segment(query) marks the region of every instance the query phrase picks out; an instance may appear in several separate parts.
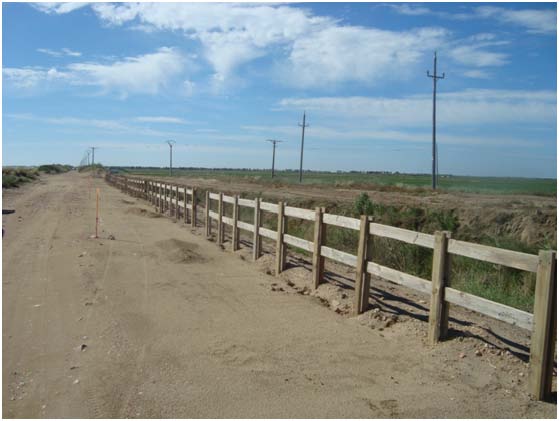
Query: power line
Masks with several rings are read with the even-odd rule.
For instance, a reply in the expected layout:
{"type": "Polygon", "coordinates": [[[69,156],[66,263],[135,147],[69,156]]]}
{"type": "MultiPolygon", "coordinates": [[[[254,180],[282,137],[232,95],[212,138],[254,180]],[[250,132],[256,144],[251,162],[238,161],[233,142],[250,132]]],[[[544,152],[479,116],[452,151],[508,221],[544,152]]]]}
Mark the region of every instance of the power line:
{"type": "Polygon", "coordinates": [[[168,140],[165,142],[169,145],[170,149],[170,168],[169,166],[170,172],[170,176],[172,176],[172,156],[173,146],[177,143],[173,140],[168,140]]]}
{"type": "Polygon", "coordinates": [[[275,172],[274,174],[275,164],[275,155],[276,145],[277,143],[281,143],[284,142],[280,140],[268,139],[265,141],[271,142],[273,145],[273,152],[272,167],[271,178],[274,178],[275,172]]]}
{"type": "Polygon", "coordinates": [[[301,149],[300,156],[300,158],[299,180],[300,184],[302,181],[303,161],[304,142],[305,128],[309,126],[306,122],[306,112],[304,112],[303,118],[303,122],[301,125],[299,122],[299,126],[302,127],[301,149]]]}
{"type": "Polygon", "coordinates": [[[92,152],[92,160],[91,165],[94,165],[95,163],[95,149],[98,149],[98,147],[90,147],[90,148],[92,152]]]}
{"type": "Polygon", "coordinates": [[[434,55],[434,72],[432,76],[427,70],[427,76],[433,79],[433,108],[432,125],[433,123],[432,132],[432,188],[435,190],[437,186],[437,179],[436,174],[438,162],[437,161],[436,133],[436,98],[437,80],[446,78],[444,71],[441,77],[437,75],[437,54],[435,50],[434,55]]]}

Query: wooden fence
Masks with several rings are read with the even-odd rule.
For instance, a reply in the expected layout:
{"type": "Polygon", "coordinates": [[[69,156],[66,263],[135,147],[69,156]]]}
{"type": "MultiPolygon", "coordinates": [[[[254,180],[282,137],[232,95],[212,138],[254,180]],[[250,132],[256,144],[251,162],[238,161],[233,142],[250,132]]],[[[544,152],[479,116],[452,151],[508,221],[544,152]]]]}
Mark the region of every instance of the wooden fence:
{"type": "MultiPolygon", "coordinates": [[[[556,336],[556,251],[541,250],[539,256],[452,239],[450,232],[444,231],[432,235],[375,223],[365,215],[359,219],[327,213],[323,207],[312,210],[287,206],[283,201],[276,204],[265,202],[258,198],[252,200],[205,191],[204,223],[207,237],[211,235],[212,221],[217,221],[217,244],[222,245],[224,241],[224,225],[232,227],[232,250],[239,249],[239,229],[252,233],[252,252],[254,261],[261,256],[262,236],[276,242],[275,275],[279,275],[286,267],[286,245],[294,246],[312,253],[312,281],[315,289],[323,280],[325,258],[356,268],[354,312],[358,315],[368,309],[371,275],[384,279],[430,296],[430,306],[428,330],[428,340],[433,345],[447,336],[450,304],[454,304],[531,331],[529,392],[540,400],[550,399],[551,394],[556,336]],[[451,255],[457,255],[505,266],[537,274],[533,314],[454,289],[449,286],[451,255]],[[375,263],[372,259],[373,244],[372,240],[374,236],[393,239],[433,250],[432,277],[428,280],[375,263]],[[334,226],[359,232],[357,256],[324,245],[327,226],[334,226]],[[287,218],[298,218],[314,223],[314,237],[312,242],[286,233],[287,218]],[[261,225],[263,211],[277,215],[277,230],[271,230],[261,225]],[[252,208],[254,216],[253,224],[239,220],[239,207],[252,208]],[[224,214],[224,203],[232,204],[232,212],[230,216],[224,214]],[[217,212],[211,211],[212,201],[217,202],[217,212]]],[[[193,227],[197,226],[195,189],[166,182],[107,174],[107,181],[129,194],[149,201],[159,211],[179,219],[181,212],[185,223],[189,222],[193,227]]]]}

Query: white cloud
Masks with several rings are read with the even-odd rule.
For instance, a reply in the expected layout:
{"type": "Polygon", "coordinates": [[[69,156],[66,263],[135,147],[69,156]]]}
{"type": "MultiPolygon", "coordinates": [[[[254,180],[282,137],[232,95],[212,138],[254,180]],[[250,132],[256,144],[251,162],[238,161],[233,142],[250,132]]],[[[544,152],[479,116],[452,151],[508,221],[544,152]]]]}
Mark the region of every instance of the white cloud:
{"type": "Polygon", "coordinates": [[[104,4],[96,4],[91,7],[103,21],[116,25],[122,25],[128,22],[136,22],[134,29],[182,31],[187,37],[200,41],[204,50],[204,56],[215,70],[214,79],[218,81],[228,79],[235,69],[243,64],[269,53],[268,47],[288,43],[316,28],[333,23],[330,18],[312,16],[304,9],[282,6],[237,4],[229,3],[225,4],[153,3],[128,3],[120,5],[104,4]]]}
{"type": "Polygon", "coordinates": [[[184,68],[184,59],[175,49],[163,47],[156,52],[135,57],[129,57],[109,64],[89,63],[75,63],[68,66],[71,71],[78,75],[81,83],[99,86],[108,91],[116,90],[125,95],[130,93],[157,94],[166,84],[169,79],[181,73],[184,68]]]}
{"type": "Polygon", "coordinates": [[[551,9],[545,10],[541,10],[527,9],[519,10],[490,6],[480,6],[475,9],[478,16],[485,18],[493,18],[503,23],[514,24],[524,27],[529,33],[546,34],[556,34],[556,24],[557,20],[556,11],[551,9]]]}
{"type": "Polygon", "coordinates": [[[556,21],[557,23],[556,11],[552,9],[543,10],[531,9],[515,9],[492,6],[482,6],[476,7],[471,11],[464,13],[454,13],[437,10],[437,6],[433,5],[433,8],[407,4],[391,4],[387,5],[399,14],[413,16],[431,15],[443,18],[461,20],[467,20],[483,18],[489,18],[494,19],[502,23],[520,26],[526,29],[528,33],[545,34],[552,34],[556,33],[556,21]]]}
{"type": "Polygon", "coordinates": [[[72,77],[71,75],[61,72],[54,68],[46,69],[47,68],[26,67],[24,68],[3,68],[3,75],[15,88],[22,89],[32,89],[42,84],[47,83],[47,84],[60,81],[69,81],[72,77]]]}
{"type": "Polygon", "coordinates": [[[71,116],[53,117],[38,116],[31,114],[6,114],[5,117],[18,120],[30,121],[57,126],[63,126],[64,130],[78,130],[86,132],[91,131],[91,128],[110,133],[132,134],[136,136],[173,136],[180,135],[180,133],[166,130],[155,130],[141,123],[188,124],[185,120],[173,117],[164,117],[160,116],[156,117],[143,116],[121,119],[102,119],[75,117],[71,116]]]}
{"type": "Polygon", "coordinates": [[[17,88],[28,89],[38,87],[41,83],[59,81],[68,84],[83,86],[94,86],[102,88],[104,93],[115,91],[124,97],[130,94],[157,94],[172,79],[184,72],[186,60],[177,50],[172,48],[162,47],[153,53],[132,57],[128,57],[108,63],[88,62],[72,63],[60,70],[53,68],[49,69],[43,68],[3,68],[3,75],[17,88]]]}
{"type": "Polygon", "coordinates": [[[202,47],[202,54],[215,71],[210,81],[217,90],[233,78],[236,70],[242,65],[269,54],[273,51],[280,52],[280,62],[287,52],[287,59],[275,72],[289,83],[307,86],[346,81],[368,81],[386,73],[387,67],[398,66],[406,68],[418,62],[423,53],[439,46],[450,33],[442,29],[430,28],[399,32],[340,25],[332,18],[311,15],[306,9],[278,5],[224,4],[147,3],[135,4],[96,4],[91,6],[102,20],[113,25],[122,25],[129,23],[136,29],[181,31],[190,39],[198,40],[202,47]]]}
{"type": "MultiPolygon", "coordinates": [[[[556,98],[556,91],[471,90],[458,91],[438,94],[438,123],[444,126],[465,126],[474,127],[482,125],[520,124],[524,125],[548,123],[557,119],[556,98]]],[[[319,118],[328,119],[335,117],[364,120],[379,127],[413,127],[430,126],[431,120],[432,98],[428,95],[418,95],[404,98],[360,97],[320,97],[299,99],[289,98],[280,101],[280,108],[288,109],[306,110],[319,118]]]]}
{"type": "Polygon", "coordinates": [[[336,26],[319,31],[295,41],[289,59],[289,69],[291,82],[298,85],[314,86],[346,81],[357,81],[369,83],[383,77],[401,77],[412,71],[410,67],[417,64],[425,52],[434,50],[443,43],[448,32],[442,29],[430,28],[401,32],[347,26],[341,27],[336,26]]]}
{"type": "Polygon", "coordinates": [[[464,45],[451,49],[449,52],[450,56],[457,62],[465,65],[478,67],[497,66],[501,66],[508,63],[507,54],[483,50],[483,45],[464,45]]]}
{"type": "Polygon", "coordinates": [[[408,4],[393,4],[389,6],[399,13],[405,15],[416,16],[425,15],[433,13],[430,9],[425,7],[419,6],[412,6],[408,4]]]}
{"type": "Polygon", "coordinates": [[[136,117],[135,120],[140,122],[157,123],[183,124],[187,124],[187,123],[184,119],[175,117],[163,116],[142,116],[140,117],[136,117]]]}
{"type": "MultiPolygon", "coordinates": [[[[341,140],[349,141],[353,140],[364,141],[390,141],[412,143],[424,143],[429,144],[432,140],[432,133],[429,129],[421,132],[384,129],[367,128],[359,129],[343,128],[343,129],[321,126],[310,128],[308,135],[310,140],[336,141],[341,140]]],[[[491,136],[467,136],[444,133],[438,140],[440,143],[454,145],[489,145],[498,146],[502,145],[528,147],[539,145],[539,142],[522,139],[507,138],[491,136]]],[[[286,139],[296,137],[300,132],[298,128],[287,126],[242,126],[242,128],[248,131],[258,133],[262,133],[262,136],[269,135],[283,135],[286,139]]],[[[322,142],[321,146],[326,146],[322,142]]]]}
{"type": "Polygon", "coordinates": [[[490,73],[482,70],[478,70],[477,69],[473,70],[469,70],[462,73],[465,77],[479,79],[488,79],[491,77],[490,73]]]}
{"type": "Polygon", "coordinates": [[[34,3],[33,7],[45,13],[50,14],[65,14],[84,7],[90,4],[86,2],[43,2],[41,3],[34,3]]]}
{"type": "Polygon", "coordinates": [[[59,50],[55,50],[43,48],[38,48],[37,51],[54,57],[61,57],[66,56],[77,57],[81,56],[81,53],[67,48],[63,48],[59,50]]]}

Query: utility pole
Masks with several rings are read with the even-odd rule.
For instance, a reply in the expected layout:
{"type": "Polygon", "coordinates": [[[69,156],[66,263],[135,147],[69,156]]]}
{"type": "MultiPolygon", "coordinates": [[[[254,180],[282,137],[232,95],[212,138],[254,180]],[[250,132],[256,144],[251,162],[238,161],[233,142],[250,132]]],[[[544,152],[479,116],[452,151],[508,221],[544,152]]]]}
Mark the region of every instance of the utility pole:
{"type": "Polygon", "coordinates": [[[89,167],[90,163],[90,153],[92,152],[88,150],[87,153],[87,164],[89,167]]]}
{"type": "Polygon", "coordinates": [[[432,127],[432,188],[434,191],[437,187],[437,181],[436,177],[437,167],[437,158],[436,135],[436,98],[437,80],[446,78],[444,71],[441,77],[437,75],[437,54],[435,50],[434,55],[434,72],[432,76],[427,70],[427,76],[433,79],[433,104],[432,127]]]}
{"type": "Polygon", "coordinates": [[[173,140],[169,140],[165,142],[169,145],[170,149],[170,168],[169,166],[170,172],[170,176],[172,176],[172,156],[173,146],[177,143],[173,140]]]}
{"type": "Polygon", "coordinates": [[[273,152],[272,167],[271,178],[274,178],[275,172],[274,173],[275,163],[275,156],[276,144],[279,143],[284,142],[280,140],[268,139],[265,141],[271,142],[273,145],[273,152]]]}
{"type": "Polygon", "coordinates": [[[298,125],[303,128],[302,129],[301,149],[300,156],[300,163],[299,178],[299,182],[302,183],[303,160],[304,142],[305,128],[309,126],[306,123],[306,112],[304,112],[303,119],[303,123],[298,125]]]}
{"type": "Polygon", "coordinates": [[[94,165],[95,163],[94,156],[95,158],[95,149],[98,149],[98,147],[90,147],[90,148],[92,152],[92,164],[90,165],[94,165]]]}

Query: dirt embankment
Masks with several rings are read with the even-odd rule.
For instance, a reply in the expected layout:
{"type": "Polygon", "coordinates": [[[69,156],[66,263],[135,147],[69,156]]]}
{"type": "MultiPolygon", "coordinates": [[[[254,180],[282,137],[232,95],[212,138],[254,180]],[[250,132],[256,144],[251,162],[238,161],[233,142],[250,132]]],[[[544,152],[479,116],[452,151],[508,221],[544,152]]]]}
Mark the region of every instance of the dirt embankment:
{"type": "Polygon", "coordinates": [[[235,254],[206,240],[201,226],[195,229],[165,217],[152,217],[153,208],[106,185],[103,181],[74,173],[54,176],[15,192],[4,192],[5,205],[16,209],[16,215],[3,219],[7,230],[3,243],[3,397],[3,416],[7,418],[271,418],[508,417],[555,418],[557,406],[530,400],[526,393],[527,366],[524,361],[526,333],[474,315],[451,310],[453,338],[433,348],[424,341],[426,301],[389,284],[375,281],[371,294],[372,309],[360,318],[350,317],[352,272],[333,277],[330,265],[327,281],[316,293],[310,291],[308,263],[292,254],[289,269],[279,277],[272,276],[270,254],[253,263],[246,244],[235,254]],[[93,239],[95,215],[94,188],[101,188],[101,215],[100,238],[93,239]]]}
{"type": "MultiPolygon", "coordinates": [[[[367,193],[373,204],[393,207],[397,213],[405,214],[419,209],[424,215],[434,211],[444,211],[456,217],[457,227],[454,238],[477,241],[483,236],[507,238],[520,242],[531,248],[555,248],[557,243],[557,209],[555,197],[520,195],[475,194],[452,192],[406,192],[398,191],[358,190],[332,186],[296,185],[275,186],[269,184],[263,185],[239,181],[233,178],[228,183],[221,180],[201,178],[188,179],[184,178],[166,178],[171,182],[232,194],[237,194],[249,197],[260,195],[273,201],[283,200],[302,207],[313,208],[317,206],[324,206],[328,209],[351,211],[355,201],[362,192],[367,193]]],[[[420,216],[417,223],[421,226],[422,220],[420,216]]]]}

